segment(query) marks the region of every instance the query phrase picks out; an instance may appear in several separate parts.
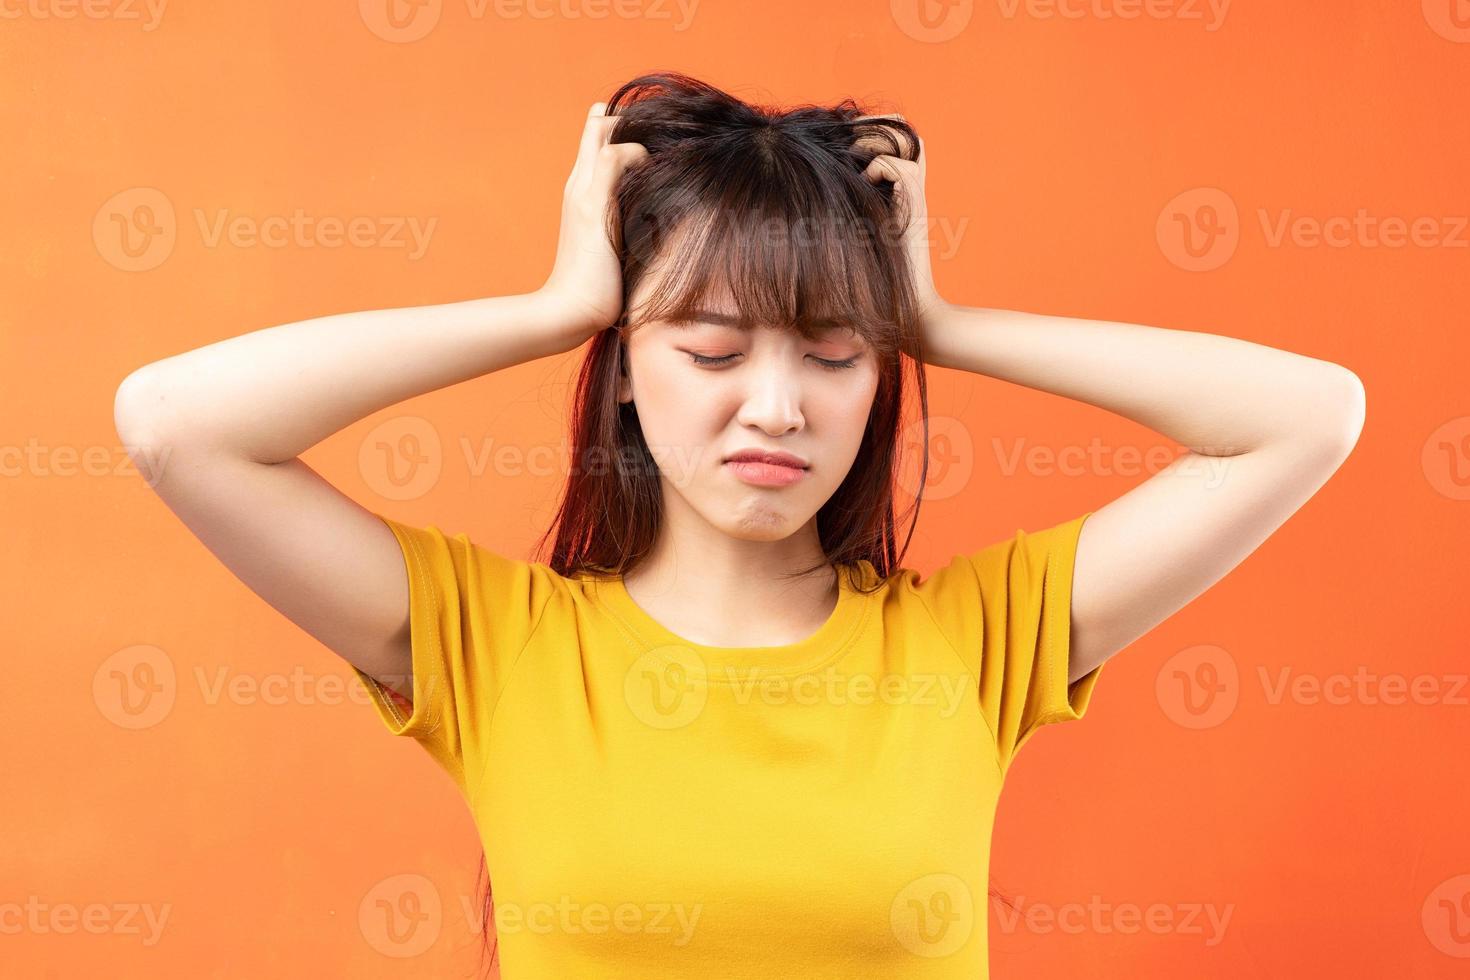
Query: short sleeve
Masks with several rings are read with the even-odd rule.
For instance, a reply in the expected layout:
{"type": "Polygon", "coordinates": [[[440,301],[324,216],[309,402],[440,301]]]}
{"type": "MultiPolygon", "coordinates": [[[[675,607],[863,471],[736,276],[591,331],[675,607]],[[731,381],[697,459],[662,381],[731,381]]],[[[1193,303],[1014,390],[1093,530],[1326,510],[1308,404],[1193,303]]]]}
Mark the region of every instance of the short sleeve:
{"type": "Polygon", "coordinates": [[[413,700],[409,702],[371,676],[353,667],[390,734],[414,738],[450,775],[462,792],[468,794],[470,777],[479,775],[477,763],[496,705],[520,653],[524,650],[554,589],[555,574],[547,565],[504,557],[471,542],[465,533],[447,537],[437,526],[415,527],[375,514],[391,529],[400,546],[408,578],[413,700]]]}
{"type": "Polygon", "coordinates": [[[973,553],[960,555],[915,587],[941,629],[975,676],[981,711],[992,732],[1000,771],[1007,772],[1016,753],[1040,726],[1083,718],[1103,665],[1068,684],[1074,562],[1081,529],[1091,512],[1034,533],[1018,529],[1015,535],[973,553]]]}

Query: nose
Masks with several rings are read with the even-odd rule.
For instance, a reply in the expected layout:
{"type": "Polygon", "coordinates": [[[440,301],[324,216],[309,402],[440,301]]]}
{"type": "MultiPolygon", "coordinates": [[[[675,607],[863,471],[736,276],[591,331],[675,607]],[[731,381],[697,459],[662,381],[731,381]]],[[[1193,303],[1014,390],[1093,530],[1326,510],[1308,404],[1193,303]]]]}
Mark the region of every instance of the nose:
{"type": "Polygon", "coordinates": [[[736,420],[743,426],[753,426],[774,437],[801,430],[804,426],[804,417],[801,411],[801,383],[798,373],[785,363],[785,358],[761,358],[761,363],[753,364],[742,374],[747,386],[736,420]]]}

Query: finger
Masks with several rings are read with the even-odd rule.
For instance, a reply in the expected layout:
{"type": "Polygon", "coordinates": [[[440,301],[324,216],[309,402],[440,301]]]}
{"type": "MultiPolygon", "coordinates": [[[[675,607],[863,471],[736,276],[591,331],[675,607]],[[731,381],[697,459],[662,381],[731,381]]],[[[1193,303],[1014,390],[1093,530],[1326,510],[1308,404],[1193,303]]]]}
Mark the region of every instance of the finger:
{"type": "Polygon", "coordinates": [[[577,184],[582,174],[590,169],[595,152],[604,140],[601,120],[605,118],[606,102],[596,102],[589,108],[579,142],[577,157],[567,182],[569,188],[577,184]]]}
{"type": "Polygon", "coordinates": [[[896,182],[899,178],[896,169],[891,166],[891,157],[880,155],[873,158],[865,169],[864,176],[872,183],[877,183],[885,179],[896,182]]]}
{"type": "Polygon", "coordinates": [[[598,153],[592,176],[592,185],[599,198],[609,195],[623,173],[647,160],[650,152],[640,143],[606,143],[598,153]]]}
{"type": "MultiPolygon", "coordinates": [[[[906,132],[896,127],[884,127],[885,131],[891,134],[897,142],[901,152],[906,156],[910,146],[910,138],[906,132]]],[[[895,120],[901,122],[908,122],[903,115],[895,112],[891,113],[859,117],[855,122],[878,123],[885,120],[895,120]]],[[[870,134],[857,142],[861,144],[875,145],[879,139],[870,134]]]]}
{"type": "MultiPolygon", "coordinates": [[[[599,114],[595,112],[589,116],[592,132],[586,135],[588,144],[584,149],[585,159],[578,181],[578,189],[582,189],[592,180],[591,175],[595,168],[598,153],[604,145],[609,143],[620,117],[616,115],[599,114]]],[[[598,103],[597,105],[605,108],[606,103],[598,103]]]]}
{"type": "Polygon", "coordinates": [[[870,182],[876,183],[882,180],[888,180],[896,184],[903,183],[906,179],[905,174],[906,168],[913,166],[913,162],[905,160],[886,154],[881,154],[874,157],[865,169],[864,174],[870,182]]]}

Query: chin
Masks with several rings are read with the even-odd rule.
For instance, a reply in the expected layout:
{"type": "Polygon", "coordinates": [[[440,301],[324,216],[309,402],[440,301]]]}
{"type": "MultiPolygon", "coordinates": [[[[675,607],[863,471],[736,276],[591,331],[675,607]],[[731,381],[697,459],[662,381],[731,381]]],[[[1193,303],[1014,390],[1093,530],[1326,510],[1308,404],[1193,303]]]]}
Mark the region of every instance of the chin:
{"type": "Polygon", "coordinates": [[[685,505],[709,525],[728,536],[739,540],[775,542],[788,538],[814,519],[816,511],[807,509],[812,502],[808,497],[798,500],[782,491],[773,492],[752,487],[742,486],[735,488],[701,486],[696,493],[692,487],[681,493],[685,505]]]}
{"type": "Polygon", "coordinates": [[[787,538],[803,527],[809,518],[766,501],[746,500],[741,502],[733,512],[726,512],[716,524],[729,535],[742,540],[759,541],[777,541],[787,538]]]}
{"type": "Polygon", "coordinates": [[[763,522],[758,519],[751,519],[732,527],[723,528],[727,534],[740,540],[774,542],[783,540],[791,536],[799,525],[784,521],[763,522]]]}

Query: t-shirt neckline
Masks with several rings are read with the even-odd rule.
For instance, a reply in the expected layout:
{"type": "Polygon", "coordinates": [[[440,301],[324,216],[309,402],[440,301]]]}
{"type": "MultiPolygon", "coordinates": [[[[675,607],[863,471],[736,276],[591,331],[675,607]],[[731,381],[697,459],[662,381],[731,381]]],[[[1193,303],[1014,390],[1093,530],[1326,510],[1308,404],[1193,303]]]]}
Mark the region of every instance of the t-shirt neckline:
{"type": "MultiPolygon", "coordinates": [[[[815,632],[794,643],[774,646],[714,646],[693,642],[673,632],[635,602],[627,590],[622,576],[594,579],[599,599],[616,614],[646,648],[645,655],[653,654],[680,665],[689,672],[711,680],[738,679],[749,676],[793,676],[821,666],[839,656],[852,639],[867,596],[854,588],[854,571],[848,566],[837,564],[838,599],[829,617],[815,632]]],[[[866,574],[867,568],[859,568],[858,575],[866,574]]]]}

